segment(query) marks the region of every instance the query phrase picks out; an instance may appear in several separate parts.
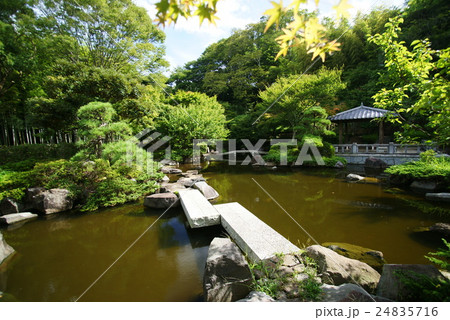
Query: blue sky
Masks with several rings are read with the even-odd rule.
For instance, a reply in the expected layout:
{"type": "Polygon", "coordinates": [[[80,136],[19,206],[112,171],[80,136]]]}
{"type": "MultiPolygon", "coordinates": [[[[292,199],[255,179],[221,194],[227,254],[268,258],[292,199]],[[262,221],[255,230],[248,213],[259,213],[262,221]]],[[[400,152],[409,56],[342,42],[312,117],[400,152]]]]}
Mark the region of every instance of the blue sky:
{"type": "MultiPolygon", "coordinates": [[[[200,28],[198,19],[194,18],[187,21],[186,19],[180,18],[176,25],[166,26],[163,30],[166,34],[166,58],[170,64],[170,71],[177,67],[181,67],[186,63],[197,59],[206,48],[209,45],[219,40],[230,36],[234,29],[243,29],[247,24],[257,22],[264,12],[271,7],[270,0],[220,0],[218,6],[218,13],[217,15],[220,19],[216,26],[212,25],[205,21],[200,28]]],[[[365,13],[369,13],[371,8],[384,5],[388,7],[393,6],[401,7],[406,0],[348,0],[353,7],[350,12],[354,17],[358,11],[365,13]]],[[[332,6],[337,4],[340,0],[320,0],[320,4],[319,9],[321,16],[333,16],[332,6]]],[[[151,18],[155,18],[156,10],[154,6],[155,0],[133,0],[136,5],[146,8],[151,18]]],[[[314,10],[315,8],[314,1],[310,0],[309,9],[314,10]]],[[[291,1],[285,0],[286,5],[291,1]]]]}

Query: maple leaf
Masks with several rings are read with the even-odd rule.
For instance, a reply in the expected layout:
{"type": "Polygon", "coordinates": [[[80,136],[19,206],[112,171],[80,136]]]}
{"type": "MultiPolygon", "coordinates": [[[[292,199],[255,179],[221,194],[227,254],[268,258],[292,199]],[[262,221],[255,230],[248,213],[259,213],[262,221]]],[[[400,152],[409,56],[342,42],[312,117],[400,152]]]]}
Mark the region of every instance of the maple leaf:
{"type": "Polygon", "coordinates": [[[319,22],[318,18],[311,18],[306,22],[305,27],[305,36],[304,34],[305,41],[308,47],[312,46],[313,44],[321,42],[321,38],[323,37],[324,33],[323,31],[327,29],[321,24],[319,22]]]}
{"type": "Polygon", "coordinates": [[[288,7],[288,8],[293,7],[294,9],[294,13],[297,13],[301,4],[303,3],[307,3],[309,1],[307,0],[294,0],[288,7]]]}
{"type": "Polygon", "coordinates": [[[348,3],[348,0],[340,0],[338,4],[332,7],[336,12],[337,18],[338,20],[342,18],[346,18],[350,17],[349,9],[353,8],[353,6],[348,3]]]}
{"type": "Polygon", "coordinates": [[[275,22],[278,28],[280,18],[282,13],[284,10],[282,0],[280,0],[280,4],[273,1],[270,2],[273,6],[273,8],[269,9],[264,12],[264,15],[269,15],[269,18],[266,24],[264,31],[265,33],[275,22]]]}
{"type": "Polygon", "coordinates": [[[208,6],[208,4],[204,3],[200,4],[199,4],[195,13],[193,14],[198,16],[200,20],[200,25],[202,24],[205,18],[211,23],[215,25],[215,20],[218,20],[219,18],[213,14],[217,12],[216,11],[208,6]]]}

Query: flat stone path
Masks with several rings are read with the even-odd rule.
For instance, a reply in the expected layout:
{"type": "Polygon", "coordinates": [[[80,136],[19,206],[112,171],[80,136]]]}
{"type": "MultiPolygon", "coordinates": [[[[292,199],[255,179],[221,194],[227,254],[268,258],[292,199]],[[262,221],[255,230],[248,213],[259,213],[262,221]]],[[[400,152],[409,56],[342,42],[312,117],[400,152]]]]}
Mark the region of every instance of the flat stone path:
{"type": "Polygon", "coordinates": [[[247,254],[251,261],[256,262],[270,258],[279,253],[287,254],[301,250],[289,241],[237,202],[214,205],[214,207],[219,213],[221,218],[221,224],[243,252],[247,254]]]}
{"type": "Polygon", "coordinates": [[[206,199],[200,191],[193,189],[188,189],[184,190],[178,190],[180,196],[181,204],[183,208],[188,221],[191,228],[198,228],[216,225],[220,225],[220,215],[216,208],[206,199]]]}

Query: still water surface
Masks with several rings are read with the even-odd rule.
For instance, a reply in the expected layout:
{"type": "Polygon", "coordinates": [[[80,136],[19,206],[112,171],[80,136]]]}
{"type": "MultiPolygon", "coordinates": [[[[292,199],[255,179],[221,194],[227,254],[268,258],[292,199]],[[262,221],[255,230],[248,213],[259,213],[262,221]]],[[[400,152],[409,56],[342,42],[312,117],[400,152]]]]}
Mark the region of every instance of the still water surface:
{"type": "MultiPolygon", "coordinates": [[[[203,270],[209,244],[213,237],[224,235],[224,231],[219,227],[192,230],[186,227],[186,220],[181,209],[175,209],[158,218],[163,211],[144,209],[142,202],[119,207],[86,214],[77,213],[57,214],[31,221],[18,228],[2,229],[5,239],[18,252],[7,264],[0,267],[0,291],[6,292],[20,301],[74,301],[90,286],[92,282],[122,254],[125,249],[152,224],[154,225],[79,301],[201,301],[203,270]]],[[[346,242],[382,251],[388,263],[426,263],[423,255],[436,249],[440,244],[439,239],[426,237],[411,231],[416,227],[427,226],[447,219],[434,214],[424,213],[423,210],[433,208],[430,204],[410,194],[392,194],[380,185],[345,183],[345,172],[332,170],[281,170],[273,171],[248,167],[215,165],[206,169],[204,175],[221,196],[217,203],[237,201],[299,247],[315,243],[298,226],[255,182],[259,183],[281,206],[319,242],[346,242]]]]}

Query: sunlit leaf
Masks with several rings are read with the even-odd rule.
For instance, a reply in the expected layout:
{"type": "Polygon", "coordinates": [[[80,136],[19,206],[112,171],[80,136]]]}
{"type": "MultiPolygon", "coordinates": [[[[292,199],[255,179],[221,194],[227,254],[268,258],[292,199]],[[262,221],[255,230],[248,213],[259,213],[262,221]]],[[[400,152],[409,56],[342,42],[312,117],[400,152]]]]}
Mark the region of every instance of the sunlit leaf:
{"type": "Polygon", "coordinates": [[[340,0],[339,4],[332,7],[336,12],[336,13],[338,20],[342,18],[349,18],[350,15],[349,10],[350,9],[354,7],[348,3],[348,0],[340,0]]]}
{"type": "Polygon", "coordinates": [[[278,28],[279,21],[281,17],[283,10],[283,5],[282,0],[280,0],[280,4],[273,1],[270,2],[273,6],[273,8],[269,9],[264,12],[264,15],[268,15],[269,17],[265,27],[264,32],[267,32],[268,28],[269,29],[275,22],[278,28]]]}

